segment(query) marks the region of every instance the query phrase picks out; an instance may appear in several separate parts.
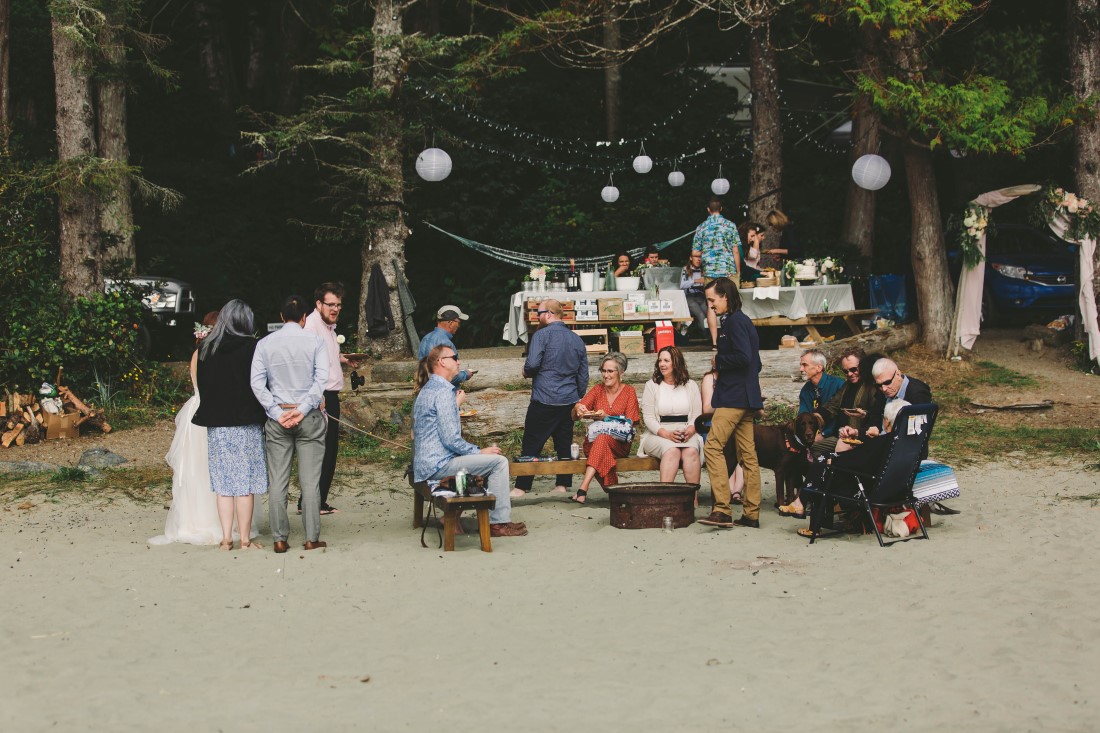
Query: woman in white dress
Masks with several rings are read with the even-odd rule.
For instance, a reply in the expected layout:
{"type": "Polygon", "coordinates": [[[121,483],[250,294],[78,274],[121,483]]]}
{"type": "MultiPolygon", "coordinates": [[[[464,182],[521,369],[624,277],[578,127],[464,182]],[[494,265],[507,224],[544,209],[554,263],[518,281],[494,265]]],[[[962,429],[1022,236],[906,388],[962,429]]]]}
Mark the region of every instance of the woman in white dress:
{"type": "Polygon", "coordinates": [[[681,465],[686,483],[699,484],[701,471],[700,458],[703,446],[702,437],[696,432],[695,419],[703,412],[699,387],[689,377],[684,358],[677,346],[666,346],[659,350],[653,378],[646,383],[641,404],[642,419],[645,430],[640,443],[639,454],[660,459],[660,481],[673,482],[681,465]]]}
{"type": "MultiPolygon", "coordinates": [[[[150,539],[149,544],[160,545],[176,542],[203,545],[217,545],[222,537],[222,533],[215,496],[211,491],[208,464],[207,428],[192,424],[192,419],[199,406],[199,398],[196,375],[198,351],[197,347],[191,358],[190,371],[194,394],[182,407],[175,418],[176,433],[165,459],[173,470],[172,501],[165,524],[164,534],[150,539]]],[[[202,324],[195,328],[196,348],[212,329],[218,319],[218,310],[205,315],[202,324]]]]}

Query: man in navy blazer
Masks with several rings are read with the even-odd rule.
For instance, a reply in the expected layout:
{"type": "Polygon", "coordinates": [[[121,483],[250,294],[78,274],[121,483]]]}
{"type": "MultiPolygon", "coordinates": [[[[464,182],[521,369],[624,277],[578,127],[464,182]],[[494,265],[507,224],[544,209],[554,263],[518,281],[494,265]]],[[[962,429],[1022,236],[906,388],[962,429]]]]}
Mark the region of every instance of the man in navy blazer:
{"type": "Polygon", "coordinates": [[[759,527],[760,475],[753,435],[753,418],[763,406],[759,377],[761,366],[758,337],[754,323],[741,311],[741,301],[737,287],[729,278],[719,277],[706,286],[705,295],[709,306],[719,317],[726,316],[718,334],[716,359],[717,375],[712,402],[715,410],[704,450],[704,454],[714,502],[713,512],[699,523],[723,528],[742,527],[759,527]],[[731,499],[724,448],[732,440],[736,442],[738,462],[744,470],[743,514],[736,520],[732,519],[731,499]]]}

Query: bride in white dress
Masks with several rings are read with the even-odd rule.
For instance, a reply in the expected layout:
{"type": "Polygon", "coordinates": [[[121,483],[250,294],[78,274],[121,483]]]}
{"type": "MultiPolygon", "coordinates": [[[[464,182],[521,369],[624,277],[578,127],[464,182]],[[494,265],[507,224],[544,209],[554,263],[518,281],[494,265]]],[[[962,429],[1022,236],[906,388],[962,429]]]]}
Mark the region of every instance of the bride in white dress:
{"type": "MultiPolygon", "coordinates": [[[[184,543],[200,545],[218,545],[222,537],[215,493],[211,490],[208,466],[207,428],[192,424],[192,418],[198,408],[200,399],[196,382],[196,374],[198,349],[192,355],[190,371],[194,395],[181,407],[175,419],[176,432],[165,459],[173,470],[172,501],[165,523],[164,534],[148,539],[150,545],[163,545],[173,543],[184,543]]],[[[217,318],[217,311],[207,314],[195,333],[198,342],[208,334],[217,318]]],[[[255,538],[259,532],[254,521],[250,535],[255,538]]]]}

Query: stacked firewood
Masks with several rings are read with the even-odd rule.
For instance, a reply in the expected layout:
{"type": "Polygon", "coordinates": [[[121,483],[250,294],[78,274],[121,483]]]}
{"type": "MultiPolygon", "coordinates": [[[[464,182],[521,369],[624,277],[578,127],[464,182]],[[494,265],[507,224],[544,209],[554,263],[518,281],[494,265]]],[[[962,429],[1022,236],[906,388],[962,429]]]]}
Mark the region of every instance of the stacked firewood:
{"type": "MultiPolygon", "coordinates": [[[[5,391],[5,396],[0,402],[0,443],[4,448],[38,442],[47,438],[47,425],[52,416],[43,408],[36,395],[13,393],[5,391]]],[[[84,423],[91,424],[105,433],[110,432],[112,428],[107,422],[103,411],[90,406],[77,397],[66,386],[59,386],[58,392],[63,414],[68,416],[70,426],[76,428],[84,423]]]]}

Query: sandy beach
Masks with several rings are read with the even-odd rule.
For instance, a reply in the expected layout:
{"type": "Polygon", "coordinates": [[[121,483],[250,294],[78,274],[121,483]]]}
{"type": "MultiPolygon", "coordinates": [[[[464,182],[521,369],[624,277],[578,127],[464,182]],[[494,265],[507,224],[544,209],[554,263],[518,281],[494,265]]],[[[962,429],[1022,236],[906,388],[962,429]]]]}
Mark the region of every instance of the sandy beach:
{"type": "Polygon", "coordinates": [[[389,470],[366,471],[336,492],[342,512],[323,521],[327,551],[302,552],[300,524],[293,527],[291,552],[221,552],[209,547],[145,545],[163,527],[164,509],[127,500],[49,503],[31,496],[29,510],[6,504],[0,511],[0,543],[6,567],[0,606],[3,697],[0,714],[4,730],[194,731],[504,729],[551,731],[624,730],[778,730],[804,726],[828,730],[1086,731],[1096,729],[1100,579],[1084,559],[1092,555],[1097,502],[1070,498],[1100,494],[1100,475],[1069,464],[1027,465],[1011,460],[960,469],[962,515],[935,518],[930,539],[879,550],[873,537],[842,536],[809,545],[794,532],[803,523],[771,513],[771,474],[766,471],[761,529],[618,530],[609,526],[605,494],[581,509],[548,492],[547,478],[514,511],[531,529],[529,537],[496,539],[492,555],[478,551],[475,534],[459,538],[455,553],[421,548],[411,524],[410,490],[389,470]]]}

